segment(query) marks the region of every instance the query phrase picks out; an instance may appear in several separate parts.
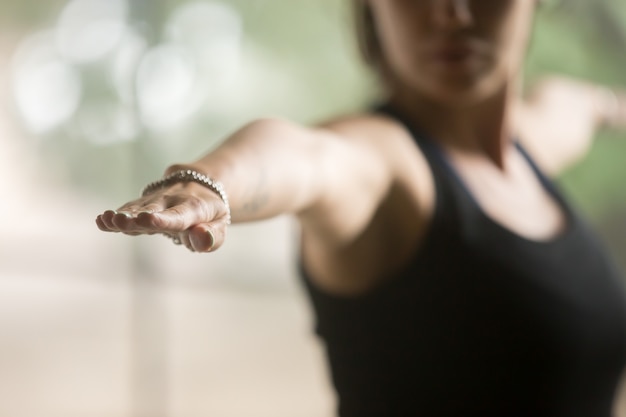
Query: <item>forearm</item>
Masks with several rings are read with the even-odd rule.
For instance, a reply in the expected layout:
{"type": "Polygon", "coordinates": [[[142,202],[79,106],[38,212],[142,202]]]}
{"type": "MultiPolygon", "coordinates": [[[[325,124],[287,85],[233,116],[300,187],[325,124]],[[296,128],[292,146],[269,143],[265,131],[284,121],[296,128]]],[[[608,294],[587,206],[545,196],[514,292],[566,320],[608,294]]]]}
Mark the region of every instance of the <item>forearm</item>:
{"type": "Polygon", "coordinates": [[[191,167],[221,182],[229,196],[233,222],[241,222],[264,219],[286,213],[296,213],[304,210],[314,204],[321,194],[323,183],[321,176],[323,169],[323,149],[328,141],[312,130],[281,120],[265,119],[253,122],[240,129],[223,142],[218,148],[192,163],[172,165],[166,170],[166,174],[185,168],[191,167]]]}
{"type": "Polygon", "coordinates": [[[216,149],[192,163],[171,165],[165,172],[166,178],[150,185],[146,193],[114,210],[107,210],[95,220],[102,231],[119,232],[134,235],[159,233],[168,235],[194,251],[205,252],[216,250],[224,241],[227,223],[261,220],[283,214],[296,214],[304,228],[326,244],[341,244],[352,239],[360,233],[371,217],[391,181],[388,164],[371,142],[357,135],[350,139],[331,127],[309,128],[280,120],[259,120],[244,127],[229,137],[216,149]],[[186,169],[192,169],[222,183],[228,198],[219,189],[200,177],[186,176],[169,178],[169,174],[186,169]]]}
{"type": "Polygon", "coordinates": [[[514,128],[522,141],[544,169],[556,175],[572,164],[584,158],[592,144],[598,130],[603,127],[618,129],[626,128],[626,96],[620,92],[615,92],[593,84],[561,77],[551,77],[538,84],[529,98],[517,102],[514,109],[514,128]]]}

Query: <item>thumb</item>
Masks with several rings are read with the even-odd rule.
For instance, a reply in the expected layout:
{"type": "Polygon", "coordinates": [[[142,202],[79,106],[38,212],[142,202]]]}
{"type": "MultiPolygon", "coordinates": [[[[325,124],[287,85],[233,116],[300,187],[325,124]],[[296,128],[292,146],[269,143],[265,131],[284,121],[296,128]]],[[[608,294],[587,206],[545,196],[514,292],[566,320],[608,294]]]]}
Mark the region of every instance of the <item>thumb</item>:
{"type": "Polygon", "coordinates": [[[203,223],[195,225],[188,229],[189,236],[189,240],[193,248],[197,252],[212,252],[221,247],[225,240],[226,230],[226,224],[222,222],[218,222],[214,223],[203,223]]]}

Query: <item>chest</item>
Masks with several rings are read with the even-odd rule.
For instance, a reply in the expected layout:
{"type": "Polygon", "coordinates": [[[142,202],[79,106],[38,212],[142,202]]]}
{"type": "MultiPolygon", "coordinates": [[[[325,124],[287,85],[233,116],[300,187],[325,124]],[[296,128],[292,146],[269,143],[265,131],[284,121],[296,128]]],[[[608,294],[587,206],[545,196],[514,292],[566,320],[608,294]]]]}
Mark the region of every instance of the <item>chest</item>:
{"type": "MultiPolygon", "coordinates": [[[[348,374],[371,375],[371,381],[405,381],[401,386],[393,385],[392,395],[410,386],[406,399],[419,397],[419,406],[436,410],[444,404],[456,410],[518,410],[529,406],[528,415],[609,415],[598,410],[608,408],[617,379],[626,360],[626,312],[620,275],[583,225],[575,221],[563,236],[549,244],[538,244],[508,235],[488,222],[469,216],[462,219],[471,222],[475,229],[440,217],[435,219],[433,231],[409,268],[369,296],[350,302],[328,299],[314,291],[318,317],[318,327],[335,361],[333,366],[346,372],[337,372],[338,386],[349,385],[342,377],[348,374]],[[579,412],[587,407],[594,412],[579,412]]],[[[366,399],[379,388],[368,386],[364,387],[366,399]]]]}
{"type": "Polygon", "coordinates": [[[466,198],[485,216],[504,229],[530,240],[547,241],[559,235],[567,226],[567,214],[560,204],[528,162],[516,148],[512,147],[507,154],[504,168],[498,168],[483,157],[451,153],[448,161],[451,173],[463,189],[466,198]]]}
{"type": "Polygon", "coordinates": [[[626,307],[622,279],[618,271],[587,228],[575,219],[565,234],[549,243],[531,242],[497,228],[484,219],[473,219],[473,227],[459,227],[459,234],[433,243],[412,271],[414,279],[405,293],[415,296],[410,315],[417,318],[418,327],[422,326],[416,344],[426,350],[435,349],[430,355],[458,362],[460,368],[467,369],[468,379],[475,370],[472,363],[490,364],[490,369],[512,369],[524,376],[530,368],[540,378],[559,376],[561,384],[568,384],[567,378],[576,374],[579,383],[584,384],[585,378],[594,379],[605,373],[616,374],[623,365],[626,348],[626,307]],[[436,352],[448,352],[440,356],[436,352]]]}

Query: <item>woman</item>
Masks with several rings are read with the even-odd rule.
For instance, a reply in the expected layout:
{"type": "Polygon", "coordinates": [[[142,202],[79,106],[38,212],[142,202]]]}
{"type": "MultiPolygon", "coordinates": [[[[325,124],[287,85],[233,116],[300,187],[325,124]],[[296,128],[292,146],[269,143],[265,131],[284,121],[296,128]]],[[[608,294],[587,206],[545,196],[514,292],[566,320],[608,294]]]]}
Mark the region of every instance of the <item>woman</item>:
{"type": "Polygon", "coordinates": [[[281,120],[258,120],[242,128],[211,153],[192,163],[168,167],[165,178],[147,186],[142,197],[97,217],[99,229],[133,235],[164,233],[193,251],[212,252],[222,245],[231,216],[234,222],[254,221],[292,212],[301,226],[301,266],[317,318],[317,329],[326,345],[341,416],[567,416],[610,417],[619,376],[626,360],[626,306],[618,273],[590,232],[543,172],[554,174],[583,154],[595,129],[604,122],[623,123],[615,97],[587,85],[562,81],[548,83],[529,104],[519,104],[517,94],[520,71],[536,4],[528,0],[354,0],[362,22],[362,36],[369,59],[386,85],[387,103],[368,113],[342,117],[311,129],[281,120]],[[564,100],[572,117],[565,125],[549,113],[564,100]]]}

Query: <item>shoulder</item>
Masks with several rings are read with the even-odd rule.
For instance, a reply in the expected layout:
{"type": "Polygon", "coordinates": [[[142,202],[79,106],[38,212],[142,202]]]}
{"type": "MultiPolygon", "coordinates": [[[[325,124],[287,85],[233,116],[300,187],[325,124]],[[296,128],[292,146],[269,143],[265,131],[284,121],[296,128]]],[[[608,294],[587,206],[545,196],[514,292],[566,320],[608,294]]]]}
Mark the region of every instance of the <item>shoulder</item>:
{"type": "Polygon", "coordinates": [[[431,188],[421,183],[430,181],[430,169],[424,156],[411,133],[407,127],[394,118],[383,113],[369,112],[338,117],[320,124],[319,128],[328,130],[350,143],[354,143],[376,153],[384,162],[394,184],[409,186],[431,188]]]}
{"type": "Polygon", "coordinates": [[[410,131],[399,121],[385,114],[371,112],[355,114],[343,115],[319,124],[317,128],[325,130],[336,136],[345,142],[375,153],[384,164],[395,180],[401,179],[406,175],[406,171],[411,171],[419,166],[426,167],[426,162],[410,131]]]}
{"type": "Polygon", "coordinates": [[[326,209],[323,216],[314,216],[328,226],[333,233],[324,233],[325,227],[320,227],[320,222],[303,222],[302,251],[303,261],[309,274],[315,282],[328,290],[344,293],[355,293],[370,287],[404,265],[411,256],[431,217],[435,198],[434,182],[427,162],[410,134],[404,126],[392,118],[378,114],[360,114],[340,117],[320,124],[317,128],[334,135],[353,152],[343,154],[341,162],[332,164],[336,168],[333,188],[338,191],[329,194],[331,210],[326,209]]]}
{"type": "Polygon", "coordinates": [[[516,102],[514,108],[514,127],[521,142],[545,172],[552,176],[556,176],[585,157],[592,145],[594,136],[599,126],[598,87],[589,83],[562,77],[549,77],[534,85],[529,96],[516,102]]]}
{"type": "Polygon", "coordinates": [[[363,113],[343,115],[323,122],[318,125],[318,128],[327,130],[336,134],[347,140],[368,143],[374,146],[383,147],[393,146],[402,142],[407,143],[411,142],[411,135],[403,125],[396,120],[382,113],[367,113],[363,113]]]}

